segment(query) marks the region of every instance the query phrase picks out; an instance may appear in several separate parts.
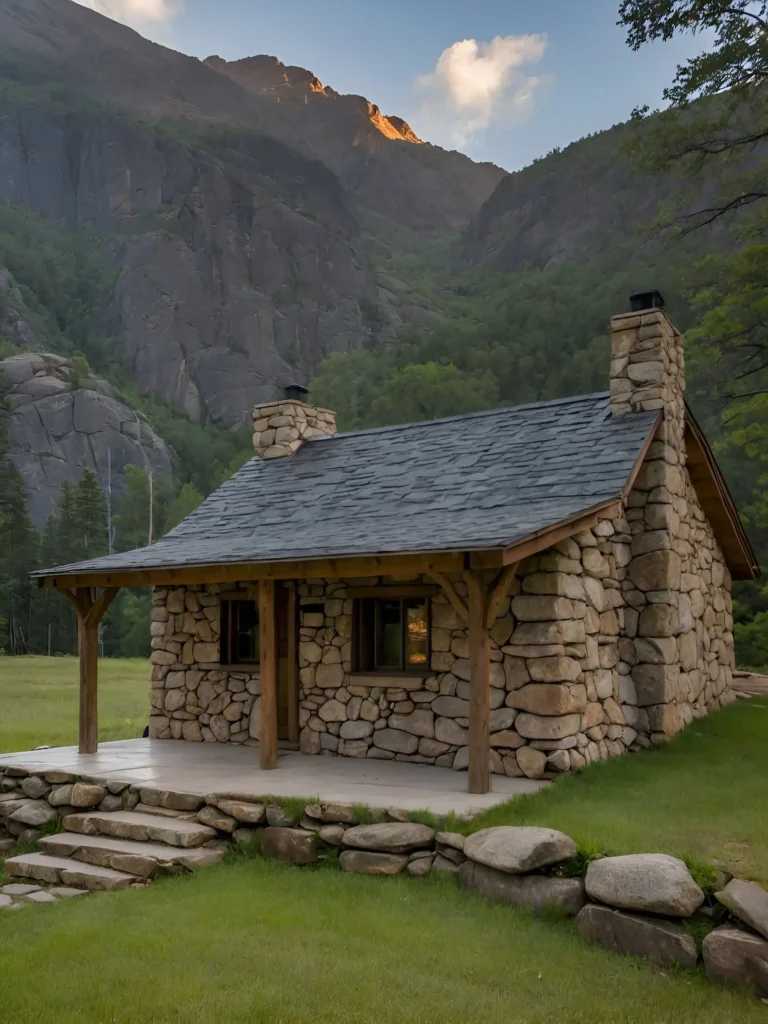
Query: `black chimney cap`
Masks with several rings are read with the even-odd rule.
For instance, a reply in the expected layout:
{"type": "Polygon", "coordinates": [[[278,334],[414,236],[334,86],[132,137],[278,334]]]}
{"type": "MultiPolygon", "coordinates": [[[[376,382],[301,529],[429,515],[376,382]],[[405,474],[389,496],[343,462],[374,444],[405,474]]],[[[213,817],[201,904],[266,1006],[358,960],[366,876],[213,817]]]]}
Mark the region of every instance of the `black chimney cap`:
{"type": "Polygon", "coordinates": [[[638,312],[653,309],[663,309],[666,304],[664,299],[660,292],[656,290],[640,292],[630,295],[630,308],[631,312],[638,312]]]}
{"type": "Polygon", "coordinates": [[[304,396],[305,396],[309,393],[309,389],[300,383],[295,382],[285,386],[283,390],[284,398],[287,400],[304,402],[304,396]]]}

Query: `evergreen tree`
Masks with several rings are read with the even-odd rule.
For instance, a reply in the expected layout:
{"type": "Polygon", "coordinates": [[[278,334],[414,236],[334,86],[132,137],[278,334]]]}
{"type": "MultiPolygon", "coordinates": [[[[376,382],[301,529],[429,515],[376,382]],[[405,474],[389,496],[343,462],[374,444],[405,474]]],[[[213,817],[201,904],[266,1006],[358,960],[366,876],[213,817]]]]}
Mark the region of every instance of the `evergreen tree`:
{"type": "Polygon", "coordinates": [[[82,538],[83,558],[93,558],[107,553],[108,549],[106,499],[93,472],[87,470],[76,487],[75,507],[82,538]]]}
{"type": "Polygon", "coordinates": [[[28,574],[37,567],[38,553],[38,538],[27,509],[27,497],[23,481],[15,465],[8,458],[0,461],[0,630],[0,647],[14,654],[28,653],[32,650],[34,622],[34,599],[37,595],[29,581],[28,574]]]}

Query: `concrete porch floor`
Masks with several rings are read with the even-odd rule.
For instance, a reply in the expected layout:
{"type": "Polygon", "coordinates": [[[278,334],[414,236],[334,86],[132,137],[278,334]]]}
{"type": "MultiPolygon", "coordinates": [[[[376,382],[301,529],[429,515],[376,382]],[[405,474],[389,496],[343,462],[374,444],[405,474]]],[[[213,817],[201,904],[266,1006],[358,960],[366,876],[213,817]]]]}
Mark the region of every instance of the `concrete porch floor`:
{"type": "Polygon", "coordinates": [[[493,775],[491,793],[480,795],[466,793],[467,773],[444,768],[400,762],[304,755],[293,752],[280,752],[277,770],[261,771],[258,747],[190,743],[170,740],[134,739],[101,743],[97,754],[80,755],[76,747],[62,747],[0,755],[0,769],[13,765],[40,772],[54,768],[101,779],[142,783],[152,787],[202,795],[231,791],[256,796],[317,798],[322,802],[364,804],[373,808],[397,807],[406,810],[426,810],[442,815],[452,812],[466,818],[522,794],[534,793],[548,783],[493,775]]]}

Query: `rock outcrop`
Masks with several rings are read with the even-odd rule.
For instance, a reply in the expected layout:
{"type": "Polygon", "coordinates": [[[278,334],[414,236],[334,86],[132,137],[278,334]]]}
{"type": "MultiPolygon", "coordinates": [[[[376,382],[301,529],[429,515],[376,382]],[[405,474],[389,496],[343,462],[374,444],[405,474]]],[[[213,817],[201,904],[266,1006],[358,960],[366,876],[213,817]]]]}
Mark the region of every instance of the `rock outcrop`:
{"type": "Polygon", "coordinates": [[[86,470],[94,471],[102,489],[107,488],[110,460],[113,490],[121,490],[126,465],[151,466],[155,473],[171,475],[170,451],[145,420],[116,397],[111,386],[97,376],[78,381],[77,372],[70,360],[54,354],[34,352],[16,355],[0,360],[0,396],[5,403],[10,456],[20,471],[28,492],[30,514],[37,527],[41,527],[55,506],[60,487],[65,480],[78,481],[86,470]]]}

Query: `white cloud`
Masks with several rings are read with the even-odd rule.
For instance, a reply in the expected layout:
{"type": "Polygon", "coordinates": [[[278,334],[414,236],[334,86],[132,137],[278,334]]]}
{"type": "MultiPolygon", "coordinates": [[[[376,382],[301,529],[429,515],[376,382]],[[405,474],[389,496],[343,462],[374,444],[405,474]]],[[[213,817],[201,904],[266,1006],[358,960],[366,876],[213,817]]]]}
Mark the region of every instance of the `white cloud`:
{"type": "Polygon", "coordinates": [[[547,35],[527,34],[493,38],[490,43],[479,43],[474,39],[459,40],[442,52],[433,73],[417,78],[417,85],[425,91],[421,114],[431,125],[433,135],[447,139],[452,145],[463,146],[470,142],[496,119],[518,122],[525,120],[532,111],[535,93],[549,78],[529,74],[524,68],[541,60],[547,46],[547,35]]]}
{"type": "Polygon", "coordinates": [[[76,0],[80,3],[112,19],[137,28],[145,28],[151,25],[163,24],[172,20],[179,12],[183,4],[183,0],[76,0]]]}

